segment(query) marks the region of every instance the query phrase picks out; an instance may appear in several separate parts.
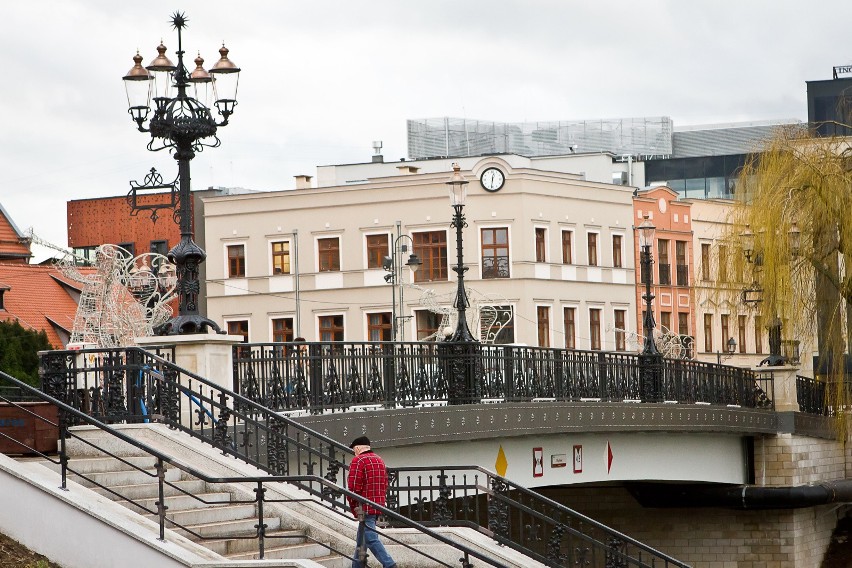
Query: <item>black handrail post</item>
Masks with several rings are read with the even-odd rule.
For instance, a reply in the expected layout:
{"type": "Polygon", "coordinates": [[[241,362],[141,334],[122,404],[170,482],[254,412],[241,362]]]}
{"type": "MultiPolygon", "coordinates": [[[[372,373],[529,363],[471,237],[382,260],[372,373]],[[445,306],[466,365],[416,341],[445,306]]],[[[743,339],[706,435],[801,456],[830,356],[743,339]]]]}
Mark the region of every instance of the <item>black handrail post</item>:
{"type": "Polygon", "coordinates": [[[396,405],[396,367],[394,343],[385,343],[382,347],[382,351],[383,355],[382,359],[383,385],[385,393],[384,407],[393,409],[396,405]]]}
{"type": "Polygon", "coordinates": [[[259,551],[259,559],[264,559],[265,551],[265,535],[267,526],[264,522],[264,501],[266,489],[263,486],[263,482],[258,480],[257,487],[255,490],[257,503],[258,515],[258,525],[256,525],[259,551]]]}
{"type": "Polygon", "coordinates": [[[61,484],[60,488],[65,491],[68,491],[67,484],[68,457],[66,444],[68,423],[68,419],[64,410],[58,409],[59,421],[60,445],[60,453],[59,458],[61,466],[61,484]]]}
{"type": "Polygon", "coordinates": [[[165,469],[162,457],[158,457],[156,467],[158,482],[158,500],[157,504],[159,524],[159,541],[165,541],[165,531],[166,511],[168,507],[165,504],[164,488],[165,478],[165,469]]]}
{"type": "Polygon", "coordinates": [[[503,378],[504,382],[504,399],[507,401],[513,397],[513,389],[514,363],[515,359],[513,353],[514,349],[508,346],[503,348],[504,354],[503,362],[504,368],[503,378]]]}
{"type": "Polygon", "coordinates": [[[323,404],[322,364],[322,345],[313,343],[309,345],[308,352],[308,366],[310,390],[310,395],[311,413],[321,413],[323,404]]]}

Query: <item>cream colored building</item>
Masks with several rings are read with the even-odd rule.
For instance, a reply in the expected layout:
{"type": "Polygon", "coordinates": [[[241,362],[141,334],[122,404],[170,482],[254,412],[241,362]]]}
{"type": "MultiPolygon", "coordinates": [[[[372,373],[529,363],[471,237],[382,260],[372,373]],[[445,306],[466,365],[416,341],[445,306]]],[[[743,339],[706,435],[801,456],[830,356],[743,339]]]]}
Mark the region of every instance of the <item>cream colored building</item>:
{"type": "MultiPolygon", "coordinates": [[[[205,247],[207,254],[207,315],[232,332],[244,333],[252,343],[291,339],[352,341],[390,339],[394,312],[401,327],[397,339],[413,340],[441,333],[439,320],[428,307],[450,311],[456,286],[456,242],[447,187],[452,160],[435,160],[322,167],[318,169],[319,187],[311,187],[309,177],[300,177],[294,190],[205,198],[205,247]],[[396,248],[403,286],[387,284],[382,260],[396,248]],[[423,264],[415,274],[405,264],[413,247],[423,264]],[[405,294],[402,308],[394,307],[401,291],[405,294]]],[[[607,153],[551,158],[529,158],[513,155],[460,158],[461,173],[469,180],[463,254],[472,309],[484,306],[500,321],[487,329],[501,342],[608,350],[630,349],[629,334],[618,333],[615,328],[636,332],[632,216],[632,187],[626,185],[634,165],[620,163],[607,153]],[[492,167],[505,176],[503,187],[486,189],[479,179],[492,167]]]]}
{"type": "MultiPolygon", "coordinates": [[[[728,199],[689,200],[692,205],[692,225],[694,233],[693,250],[697,312],[695,350],[697,359],[712,362],[719,360],[726,364],[748,366],[757,365],[769,355],[767,324],[761,320],[754,305],[742,302],[740,295],[720,294],[716,293],[717,288],[729,286],[740,290],[747,286],[747,282],[735,282],[732,275],[719,270],[720,258],[724,259],[729,254],[721,240],[730,224],[729,218],[734,202],[728,199]],[[737,343],[733,354],[726,353],[726,344],[732,337],[737,343]]],[[[802,369],[802,374],[810,374],[812,367],[812,356],[816,349],[815,337],[796,334],[797,345],[785,339],[789,336],[784,330],[782,334],[782,353],[802,369]]]]}

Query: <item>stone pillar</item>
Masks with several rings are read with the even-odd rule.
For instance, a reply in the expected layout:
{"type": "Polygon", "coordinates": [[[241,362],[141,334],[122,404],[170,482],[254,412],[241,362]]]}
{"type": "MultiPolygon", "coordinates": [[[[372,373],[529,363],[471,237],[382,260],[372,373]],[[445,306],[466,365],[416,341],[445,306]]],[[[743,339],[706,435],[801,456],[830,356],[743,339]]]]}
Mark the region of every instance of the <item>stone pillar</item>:
{"type": "Polygon", "coordinates": [[[755,367],[751,369],[764,377],[771,373],[773,381],[774,399],[774,403],[776,412],[799,412],[800,409],[797,397],[796,378],[799,367],[791,366],[773,366],[771,367],[755,367]]]}
{"type": "Polygon", "coordinates": [[[217,385],[228,390],[233,390],[233,369],[232,346],[243,341],[243,335],[224,335],[212,334],[195,334],[136,338],[137,345],[143,349],[147,346],[170,344],[175,346],[175,364],[182,368],[208,380],[217,385]]]}

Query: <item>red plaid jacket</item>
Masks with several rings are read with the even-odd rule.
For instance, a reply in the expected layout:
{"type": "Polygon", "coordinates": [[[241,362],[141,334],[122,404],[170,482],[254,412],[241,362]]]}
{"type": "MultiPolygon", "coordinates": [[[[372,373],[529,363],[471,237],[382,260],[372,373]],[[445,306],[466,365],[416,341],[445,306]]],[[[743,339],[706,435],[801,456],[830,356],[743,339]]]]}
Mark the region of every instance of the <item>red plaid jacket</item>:
{"type": "MultiPolygon", "coordinates": [[[[353,492],[382,506],[386,505],[386,495],[388,484],[388,478],[385,464],[381,457],[371,451],[366,451],[353,458],[350,465],[348,480],[348,489],[353,492]]],[[[365,505],[365,515],[377,515],[382,514],[371,505],[365,505]]],[[[350,498],[350,505],[353,515],[357,517],[356,507],[361,503],[350,498]]]]}

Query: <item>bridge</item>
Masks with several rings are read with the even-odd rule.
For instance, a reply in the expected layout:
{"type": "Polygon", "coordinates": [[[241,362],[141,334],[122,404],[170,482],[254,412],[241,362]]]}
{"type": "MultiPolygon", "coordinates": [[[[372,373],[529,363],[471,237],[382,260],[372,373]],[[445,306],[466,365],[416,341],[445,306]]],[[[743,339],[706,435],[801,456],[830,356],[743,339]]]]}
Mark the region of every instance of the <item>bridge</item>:
{"type": "Polygon", "coordinates": [[[482,515],[483,502],[536,488],[544,502],[518,502],[506,523],[479,519],[487,531],[550,565],[562,566],[572,543],[552,544],[566,517],[591,527],[596,520],[618,530],[596,540],[607,550],[608,539],[639,544],[695,566],[714,566],[716,562],[764,561],[769,555],[785,566],[809,566],[823,551],[850,491],[845,481],[846,455],[822,396],[825,385],[784,368],[750,370],[690,361],[664,361],[655,389],[642,388],[639,361],[632,355],[509,346],[484,349],[477,355],[477,380],[466,404],[455,404],[445,377],[446,356],[432,344],[230,344],[219,340],[212,353],[201,357],[196,344],[178,339],[175,345],[126,350],[45,353],[42,357],[44,391],[85,416],[132,423],[162,422],[207,440],[216,448],[280,475],[320,474],[328,482],[345,473],[345,441],[366,433],[394,469],[391,501],[398,523],[410,518],[431,526],[475,521],[469,515],[482,515]],[[295,436],[288,444],[274,442],[280,430],[298,428],[316,434],[295,436]],[[220,375],[219,385],[185,369],[186,362],[220,375]],[[294,444],[313,459],[293,454],[294,444]],[[655,401],[641,398],[655,392],[655,401]]]}

